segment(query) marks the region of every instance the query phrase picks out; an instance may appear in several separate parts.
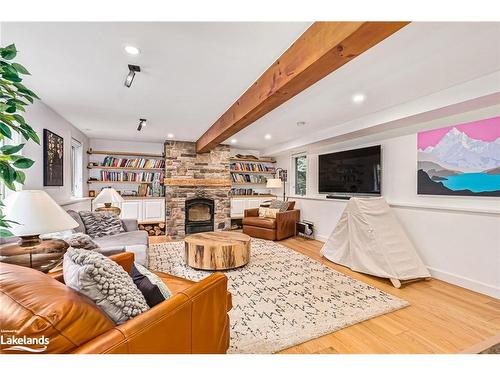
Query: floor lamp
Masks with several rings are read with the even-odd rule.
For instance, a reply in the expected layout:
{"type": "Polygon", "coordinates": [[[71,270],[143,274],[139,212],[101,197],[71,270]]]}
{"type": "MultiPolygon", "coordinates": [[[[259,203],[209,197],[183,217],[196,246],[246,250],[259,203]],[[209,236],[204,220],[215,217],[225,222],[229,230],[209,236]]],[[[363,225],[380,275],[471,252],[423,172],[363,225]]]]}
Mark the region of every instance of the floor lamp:
{"type": "Polygon", "coordinates": [[[275,178],[269,179],[267,181],[266,187],[269,188],[279,188],[283,187],[283,201],[286,201],[286,190],[287,174],[287,170],[286,170],[282,168],[277,168],[276,171],[277,176],[278,174],[278,178],[277,179],[275,174],[275,178]]]}

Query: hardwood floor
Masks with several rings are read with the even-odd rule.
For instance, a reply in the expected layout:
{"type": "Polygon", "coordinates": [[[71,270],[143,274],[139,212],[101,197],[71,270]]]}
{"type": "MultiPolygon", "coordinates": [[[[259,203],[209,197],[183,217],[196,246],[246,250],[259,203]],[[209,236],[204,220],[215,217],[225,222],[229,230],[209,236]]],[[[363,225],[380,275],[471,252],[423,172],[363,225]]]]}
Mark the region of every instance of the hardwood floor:
{"type": "MultiPolygon", "coordinates": [[[[447,353],[474,352],[471,348],[480,347],[482,342],[500,341],[500,300],[490,297],[437,280],[421,281],[404,285],[396,290],[388,280],[357,273],[331,262],[320,256],[319,252],[323,242],[295,237],[278,242],[304,254],[336,270],[408,301],[411,306],[354,325],[338,331],[284,350],[280,353],[298,354],[303,353],[329,354],[336,353],[447,353]]],[[[167,236],[151,238],[151,243],[155,243],[169,241],[167,236]]]]}

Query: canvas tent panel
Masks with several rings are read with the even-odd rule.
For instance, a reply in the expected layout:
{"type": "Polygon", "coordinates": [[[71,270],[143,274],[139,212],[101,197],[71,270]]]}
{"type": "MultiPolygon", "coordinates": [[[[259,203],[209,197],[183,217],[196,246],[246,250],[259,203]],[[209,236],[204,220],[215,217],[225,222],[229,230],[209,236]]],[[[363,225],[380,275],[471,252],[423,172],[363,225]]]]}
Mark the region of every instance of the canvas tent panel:
{"type": "Polygon", "coordinates": [[[341,216],[332,234],[327,241],[323,247],[322,251],[323,253],[323,249],[335,249],[335,252],[328,252],[328,256],[322,253],[324,256],[338,264],[347,264],[351,262],[350,256],[349,245],[348,217],[347,213],[345,211],[341,216]]]}
{"type": "Polygon", "coordinates": [[[402,280],[430,277],[428,270],[423,263],[394,213],[383,198],[352,198],[348,203],[337,225],[332,234],[321,250],[321,254],[331,261],[348,267],[353,270],[381,277],[402,280]]]}

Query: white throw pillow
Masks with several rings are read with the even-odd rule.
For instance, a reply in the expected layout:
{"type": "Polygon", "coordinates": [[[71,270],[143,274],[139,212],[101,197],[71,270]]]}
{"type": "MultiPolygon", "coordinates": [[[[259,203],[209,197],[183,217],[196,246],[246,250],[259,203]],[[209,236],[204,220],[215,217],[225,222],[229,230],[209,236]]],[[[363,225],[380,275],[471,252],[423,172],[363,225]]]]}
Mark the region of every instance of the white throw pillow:
{"type": "Polygon", "coordinates": [[[150,309],[144,297],[133,281],[131,277],[122,267],[112,260],[95,251],[73,248],[69,248],[64,257],[63,268],[64,279],[67,286],[85,295],[95,302],[97,306],[103,310],[116,324],[120,324],[150,309]]]}
{"type": "Polygon", "coordinates": [[[276,219],[276,216],[279,211],[280,213],[280,210],[276,208],[270,208],[260,207],[259,210],[259,217],[265,218],[269,218],[276,219]]]}

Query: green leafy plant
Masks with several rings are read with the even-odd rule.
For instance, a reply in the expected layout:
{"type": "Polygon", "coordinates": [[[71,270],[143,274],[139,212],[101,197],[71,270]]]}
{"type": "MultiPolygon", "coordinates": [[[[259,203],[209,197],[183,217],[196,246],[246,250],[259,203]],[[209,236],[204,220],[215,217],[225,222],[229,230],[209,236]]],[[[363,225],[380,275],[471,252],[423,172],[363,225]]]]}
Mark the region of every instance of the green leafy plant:
{"type": "MultiPolygon", "coordinates": [[[[0,142],[6,138],[11,139],[14,131],[22,136],[26,142],[33,141],[40,145],[40,140],[38,135],[26,121],[20,113],[25,112],[25,108],[39,98],[35,93],[22,84],[22,75],[29,75],[28,70],[20,64],[12,61],[17,56],[17,50],[14,44],[0,48],[0,142]]],[[[11,144],[0,147],[0,183],[3,183],[9,190],[15,190],[15,183],[24,184],[26,175],[23,169],[29,169],[35,161],[18,154],[26,144],[24,142],[19,144],[11,144]]],[[[0,238],[13,235],[8,229],[12,222],[6,220],[2,210],[3,204],[0,199],[0,238]]]]}

